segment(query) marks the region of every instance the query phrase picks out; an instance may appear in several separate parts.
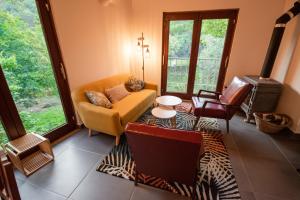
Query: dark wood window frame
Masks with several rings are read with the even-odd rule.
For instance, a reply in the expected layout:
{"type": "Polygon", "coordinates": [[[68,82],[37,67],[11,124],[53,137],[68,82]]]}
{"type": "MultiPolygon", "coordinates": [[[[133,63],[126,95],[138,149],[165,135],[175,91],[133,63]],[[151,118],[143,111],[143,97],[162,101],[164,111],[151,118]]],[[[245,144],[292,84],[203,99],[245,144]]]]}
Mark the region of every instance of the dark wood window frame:
{"type": "MultiPolygon", "coordinates": [[[[66,124],[61,126],[47,134],[45,136],[51,140],[49,141],[53,141],[76,129],[76,123],[75,114],[71,98],[69,85],[59,44],[55,28],[49,0],[36,0],[36,4],[45,38],[49,54],[53,69],[54,74],[58,88],[60,96],[66,119],[66,124]]],[[[26,134],[26,132],[19,115],[15,104],[12,96],[10,92],[3,72],[0,66],[0,93],[1,97],[0,102],[0,116],[4,127],[10,140],[14,139],[26,134]]]]}
{"type": "Polygon", "coordinates": [[[230,56],[231,49],[238,16],[239,9],[228,9],[224,10],[219,10],[199,11],[177,12],[164,12],[163,14],[162,51],[162,60],[161,67],[162,65],[161,78],[161,95],[173,95],[178,96],[184,99],[190,99],[194,95],[193,90],[197,65],[197,61],[202,22],[203,19],[222,19],[226,18],[229,19],[229,22],[225,40],[223,53],[220,68],[216,91],[221,92],[223,88],[226,73],[230,56]],[[178,20],[194,20],[191,51],[188,80],[187,94],[180,93],[170,92],[166,92],[167,86],[168,60],[169,36],[169,31],[170,21],[175,21],[178,20]]]}

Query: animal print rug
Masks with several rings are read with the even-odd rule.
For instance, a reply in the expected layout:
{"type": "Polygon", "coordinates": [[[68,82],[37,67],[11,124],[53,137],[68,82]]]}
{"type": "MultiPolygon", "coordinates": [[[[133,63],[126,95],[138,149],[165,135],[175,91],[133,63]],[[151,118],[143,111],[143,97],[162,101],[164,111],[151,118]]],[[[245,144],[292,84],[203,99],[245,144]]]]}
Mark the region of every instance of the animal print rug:
{"type": "MultiPolygon", "coordinates": [[[[198,130],[204,131],[203,136],[204,139],[205,155],[200,162],[200,170],[198,173],[198,178],[196,190],[198,199],[203,199],[207,200],[214,199],[241,199],[227,151],[223,142],[222,132],[218,128],[217,120],[204,118],[199,121],[198,130]]],[[[134,168],[135,164],[131,157],[131,155],[125,137],[122,136],[120,144],[112,149],[112,150],[104,159],[98,167],[97,171],[134,181],[134,168]]],[[[139,178],[139,182],[148,185],[175,193],[190,197],[192,193],[192,188],[176,182],[168,182],[162,179],[141,174],[139,178]]],[[[176,117],[177,127],[178,129],[191,130],[195,121],[195,117],[191,114],[179,111],[176,117]]],[[[139,122],[146,123],[150,120],[153,120],[150,110],[140,117],[139,122]]],[[[171,124],[170,120],[156,119],[156,125],[164,127],[171,127],[171,124]]]]}

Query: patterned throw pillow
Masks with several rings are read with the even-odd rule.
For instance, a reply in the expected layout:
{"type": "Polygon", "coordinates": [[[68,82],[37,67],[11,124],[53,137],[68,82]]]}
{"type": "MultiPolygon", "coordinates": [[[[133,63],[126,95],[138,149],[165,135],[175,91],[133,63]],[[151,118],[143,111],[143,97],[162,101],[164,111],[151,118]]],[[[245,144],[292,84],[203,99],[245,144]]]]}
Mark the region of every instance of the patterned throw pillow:
{"type": "Polygon", "coordinates": [[[126,87],[135,92],[142,90],[144,87],[144,81],[140,80],[139,80],[133,76],[130,76],[126,83],[125,84],[126,87]]]}
{"type": "Polygon", "coordinates": [[[86,91],[85,93],[87,97],[91,103],[97,106],[101,106],[107,108],[112,108],[112,104],[103,93],[94,91],[86,91]]]}
{"type": "Polygon", "coordinates": [[[126,89],[124,85],[125,84],[121,84],[116,86],[112,88],[110,88],[105,90],[105,93],[109,99],[112,103],[115,103],[119,101],[130,94],[126,89]]]}

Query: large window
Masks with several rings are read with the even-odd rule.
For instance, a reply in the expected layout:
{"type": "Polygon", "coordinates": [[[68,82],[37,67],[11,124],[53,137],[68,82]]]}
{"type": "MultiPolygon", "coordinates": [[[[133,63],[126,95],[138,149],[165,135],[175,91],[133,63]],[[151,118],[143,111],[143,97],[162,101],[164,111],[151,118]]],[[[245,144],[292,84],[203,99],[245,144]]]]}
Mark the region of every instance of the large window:
{"type": "Polygon", "coordinates": [[[0,120],[0,145],[6,143],[8,140],[5,129],[4,128],[2,122],[2,120],[0,120]]]}
{"type": "Polygon", "coordinates": [[[238,12],[237,10],[222,10],[218,11],[185,12],[171,13],[164,13],[163,40],[163,54],[162,77],[162,94],[172,94],[188,99],[201,89],[205,90],[218,91],[222,89],[229,57],[230,50],[238,12]]]}
{"type": "Polygon", "coordinates": [[[59,49],[51,15],[50,5],[47,0],[24,0],[20,1],[2,0],[0,3],[0,55],[1,73],[4,78],[1,82],[2,87],[7,84],[7,88],[2,88],[8,97],[7,104],[12,104],[16,108],[13,112],[10,108],[10,111],[21,120],[15,122],[15,124],[21,123],[25,130],[20,135],[32,132],[48,136],[51,138],[56,138],[55,134],[66,132],[74,128],[74,114],[72,106],[65,72],[59,49]]]}

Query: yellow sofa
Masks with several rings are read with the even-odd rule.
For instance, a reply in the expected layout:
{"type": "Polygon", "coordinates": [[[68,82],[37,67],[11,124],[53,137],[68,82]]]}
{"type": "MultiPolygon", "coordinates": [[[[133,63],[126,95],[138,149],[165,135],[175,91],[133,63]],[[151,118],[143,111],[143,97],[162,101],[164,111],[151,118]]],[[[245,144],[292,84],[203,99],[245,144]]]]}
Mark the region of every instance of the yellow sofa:
{"type": "Polygon", "coordinates": [[[91,90],[100,92],[104,92],[105,89],[113,87],[122,83],[124,83],[129,79],[129,75],[125,74],[121,74],[99,80],[82,86],[72,92],[71,96],[76,110],[80,118],[84,124],[89,130],[89,135],[91,136],[93,130],[111,135],[116,136],[116,145],[120,144],[119,143],[120,135],[122,134],[127,123],[135,121],[151,106],[152,106],[156,97],[157,91],[157,85],[153,84],[145,83],[145,88],[138,92],[133,92],[129,95],[118,102],[113,104],[112,109],[109,109],[91,104],[85,95],[85,91],[91,90]]]}

